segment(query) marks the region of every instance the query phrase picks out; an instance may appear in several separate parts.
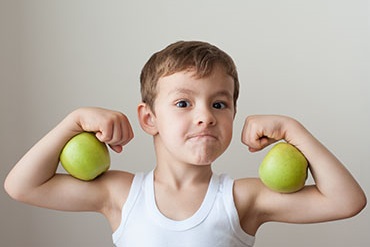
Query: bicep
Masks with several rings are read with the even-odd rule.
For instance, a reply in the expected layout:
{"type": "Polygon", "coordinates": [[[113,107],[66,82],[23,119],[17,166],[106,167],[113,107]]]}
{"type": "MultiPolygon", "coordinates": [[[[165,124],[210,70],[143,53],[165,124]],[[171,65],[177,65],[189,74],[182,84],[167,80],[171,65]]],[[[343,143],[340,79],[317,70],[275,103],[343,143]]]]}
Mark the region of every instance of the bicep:
{"type": "Polygon", "coordinates": [[[306,186],[300,191],[293,193],[286,193],[288,194],[274,192],[265,187],[262,188],[256,204],[258,208],[263,214],[265,217],[264,222],[272,221],[290,223],[315,223],[328,221],[331,220],[336,219],[340,216],[336,212],[341,211],[339,210],[340,205],[333,205],[332,202],[320,193],[316,186],[310,185],[311,186],[306,186]]]}
{"type": "Polygon", "coordinates": [[[272,221],[276,222],[295,223],[314,223],[327,221],[341,218],[342,205],[326,198],[314,185],[306,186],[301,190],[297,192],[287,194],[274,192],[263,185],[260,179],[244,179],[236,181],[234,188],[234,198],[235,202],[243,228],[252,232],[257,230],[261,224],[272,221]]]}
{"type": "Polygon", "coordinates": [[[89,182],[78,180],[66,174],[55,174],[52,178],[43,184],[26,193],[28,194],[22,197],[22,201],[29,204],[45,208],[64,211],[96,211],[100,206],[99,198],[104,200],[105,194],[106,194],[104,186],[99,186],[100,182],[96,180],[89,182]]]}
{"type": "Polygon", "coordinates": [[[82,181],[65,174],[57,174],[51,179],[29,193],[29,195],[25,196],[25,202],[37,206],[56,210],[67,211],[91,211],[102,212],[104,208],[113,204],[112,200],[114,192],[114,188],[113,184],[118,180],[116,172],[108,172],[91,181],[82,181]]]}

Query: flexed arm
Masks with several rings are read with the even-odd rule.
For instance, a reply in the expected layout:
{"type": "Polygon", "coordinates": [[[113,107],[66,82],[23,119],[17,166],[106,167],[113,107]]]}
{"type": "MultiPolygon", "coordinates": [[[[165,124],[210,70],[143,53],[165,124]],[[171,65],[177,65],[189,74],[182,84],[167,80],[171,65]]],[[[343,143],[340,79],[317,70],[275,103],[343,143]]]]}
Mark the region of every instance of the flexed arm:
{"type": "MultiPolygon", "coordinates": [[[[88,183],[75,179],[68,175],[64,174],[56,174],[56,170],[59,162],[59,155],[66,142],[75,135],[81,132],[86,131],[95,132],[98,139],[103,142],[107,143],[111,148],[117,152],[122,152],[122,146],[128,143],[133,137],[133,133],[127,118],[122,113],[98,108],[83,108],[75,110],[71,113],[27,152],[14,167],[7,176],[4,186],[8,194],[15,199],[30,204],[38,206],[61,210],[65,210],[82,211],[80,210],[97,211],[102,210],[104,201],[109,195],[107,189],[108,181],[104,177],[88,183]]],[[[113,176],[108,174],[106,177],[113,176]]]]}
{"type": "Polygon", "coordinates": [[[245,125],[243,130],[242,139],[243,143],[247,145],[252,152],[258,151],[264,148],[268,145],[282,139],[295,146],[304,154],[309,163],[309,168],[312,174],[315,184],[311,186],[307,186],[299,192],[288,194],[282,194],[270,191],[264,186],[258,186],[255,199],[256,211],[262,215],[263,219],[258,219],[260,223],[271,221],[302,223],[306,223],[319,222],[340,219],[350,217],[361,211],[366,204],[366,198],[362,189],[350,173],[338,159],[297,121],[289,117],[281,116],[251,116],[246,119],[245,125]]]}

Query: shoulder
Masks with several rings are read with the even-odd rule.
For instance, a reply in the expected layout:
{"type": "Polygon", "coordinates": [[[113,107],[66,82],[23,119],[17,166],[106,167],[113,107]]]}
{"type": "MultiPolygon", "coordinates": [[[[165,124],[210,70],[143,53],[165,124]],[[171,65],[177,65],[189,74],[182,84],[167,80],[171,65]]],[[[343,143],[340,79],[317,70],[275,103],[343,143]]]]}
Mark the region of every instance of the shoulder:
{"type": "Polygon", "coordinates": [[[128,195],[133,180],[135,175],[131,173],[123,171],[111,170],[105,173],[99,178],[106,189],[113,201],[117,201],[115,202],[123,206],[123,204],[128,195]]]}
{"type": "Polygon", "coordinates": [[[233,193],[235,204],[237,208],[240,215],[243,215],[243,212],[246,211],[252,207],[254,207],[257,201],[259,194],[263,189],[263,186],[259,178],[243,178],[241,179],[236,179],[234,182],[233,193]]]}
{"type": "Polygon", "coordinates": [[[259,227],[264,221],[263,210],[260,201],[261,195],[266,190],[260,179],[256,178],[244,178],[242,179],[235,179],[234,184],[233,193],[235,206],[237,210],[239,217],[240,223],[244,231],[250,234],[254,235],[259,227]]]}
{"type": "Polygon", "coordinates": [[[108,220],[113,228],[117,224],[116,219],[121,219],[121,210],[128,196],[131,186],[133,180],[136,175],[128,172],[113,170],[109,170],[98,178],[100,185],[105,188],[106,194],[106,200],[102,208],[101,212],[108,220]]]}

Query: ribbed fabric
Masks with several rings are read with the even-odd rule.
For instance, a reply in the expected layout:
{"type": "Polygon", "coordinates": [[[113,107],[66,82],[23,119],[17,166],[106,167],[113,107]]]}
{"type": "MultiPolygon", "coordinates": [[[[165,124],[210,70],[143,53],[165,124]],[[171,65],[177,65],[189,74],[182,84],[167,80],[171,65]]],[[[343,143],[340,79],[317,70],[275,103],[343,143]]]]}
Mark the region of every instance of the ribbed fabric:
{"type": "Polygon", "coordinates": [[[120,225],[116,231],[112,234],[114,246],[121,247],[139,247],[143,246],[158,247],[223,247],[252,247],[256,238],[244,232],[240,226],[238,215],[235,206],[233,198],[233,185],[234,181],[226,175],[213,175],[210,182],[206,195],[200,207],[194,215],[187,219],[180,221],[176,221],[168,218],[161,213],[158,208],[155,201],[153,171],[146,174],[140,173],[136,174],[134,179],[126,202],[122,209],[122,217],[120,225]]]}

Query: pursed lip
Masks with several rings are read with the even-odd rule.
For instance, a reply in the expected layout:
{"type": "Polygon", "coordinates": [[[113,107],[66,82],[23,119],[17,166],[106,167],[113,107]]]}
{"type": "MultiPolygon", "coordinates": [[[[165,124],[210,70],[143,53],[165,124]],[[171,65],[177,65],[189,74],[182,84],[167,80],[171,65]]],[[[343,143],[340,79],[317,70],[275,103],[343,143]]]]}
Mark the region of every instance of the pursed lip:
{"type": "Polygon", "coordinates": [[[216,140],[217,138],[218,137],[214,134],[210,132],[197,132],[199,133],[194,133],[189,135],[188,138],[189,139],[212,139],[216,140]]]}

